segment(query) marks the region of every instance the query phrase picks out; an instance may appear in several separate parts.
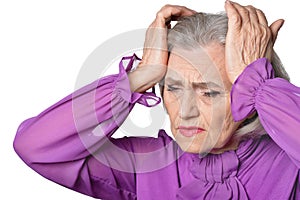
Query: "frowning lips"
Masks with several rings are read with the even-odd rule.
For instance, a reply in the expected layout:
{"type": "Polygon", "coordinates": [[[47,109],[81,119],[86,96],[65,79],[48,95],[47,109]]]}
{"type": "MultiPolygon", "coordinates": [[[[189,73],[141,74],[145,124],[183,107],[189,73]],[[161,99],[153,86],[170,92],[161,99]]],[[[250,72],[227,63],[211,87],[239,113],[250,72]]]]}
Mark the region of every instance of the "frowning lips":
{"type": "Polygon", "coordinates": [[[178,128],[179,132],[184,136],[189,137],[195,136],[194,135],[203,133],[206,130],[200,127],[194,126],[179,126],[178,128]]]}

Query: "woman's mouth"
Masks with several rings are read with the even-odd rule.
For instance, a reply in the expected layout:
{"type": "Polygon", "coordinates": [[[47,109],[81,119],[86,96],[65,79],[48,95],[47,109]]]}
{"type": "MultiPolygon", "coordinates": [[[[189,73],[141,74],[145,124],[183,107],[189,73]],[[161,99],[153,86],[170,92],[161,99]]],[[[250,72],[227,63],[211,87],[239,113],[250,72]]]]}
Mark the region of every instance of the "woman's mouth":
{"type": "Polygon", "coordinates": [[[178,129],[181,134],[186,137],[191,137],[197,134],[199,134],[205,131],[203,128],[194,126],[179,126],[178,129]]]}

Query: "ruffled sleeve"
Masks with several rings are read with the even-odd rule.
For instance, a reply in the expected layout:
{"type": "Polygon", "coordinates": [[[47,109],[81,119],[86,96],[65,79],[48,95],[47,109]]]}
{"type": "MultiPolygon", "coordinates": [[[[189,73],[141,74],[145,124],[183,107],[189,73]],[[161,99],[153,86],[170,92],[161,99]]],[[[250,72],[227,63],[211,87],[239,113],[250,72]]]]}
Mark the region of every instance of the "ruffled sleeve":
{"type": "Polygon", "coordinates": [[[300,135],[299,131],[300,123],[300,88],[295,86],[286,80],[281,78],[274,78],[274,72],[272,66],[266,58],[261,58],[252,63],[248,66],[245,69],[235,82],[232,88],[231,95],[231,104],[232,114],[235,121],[239,121],[244,119],[251,114],[257,111],[261,123],[266,131],[271,137],[289,156],[296,165],[300,168],[300,135]]]}

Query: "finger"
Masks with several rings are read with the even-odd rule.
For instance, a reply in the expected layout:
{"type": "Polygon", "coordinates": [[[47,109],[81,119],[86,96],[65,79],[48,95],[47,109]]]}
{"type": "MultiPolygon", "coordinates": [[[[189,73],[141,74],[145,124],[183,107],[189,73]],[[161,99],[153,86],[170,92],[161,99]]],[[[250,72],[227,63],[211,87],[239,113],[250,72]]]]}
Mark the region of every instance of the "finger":
{"type": "Polygon", "coordinates": [[[278,19],[280,20],[277,20],[270,25],[270,27],[272,34],[273,42],[274,42],[276,41],[279,30],[280,30],[284,23],[284,20],[282,19],[278,19]]]}
{"type": "Polygon", "coordinates": [[[193,10],[183,6],[171,5],[164,5],[157,14],[156,17],[155,21],[159,21],[162,26],[169,23],[171,21],[175,21],[180,17],[185,16],[189,16],[197,13],[197,12],[193,10]]]}
{"type": "Polygon", "coordinates": [[[162,18],[167,19],[171,18],[172,16],[172,19],[176,20],[176,18],[183,16],[189,16],[197,13],[197,12],[193,10],[183,6],[173,5],[166,5],[161,8],[157,15],[162,18]]]}
{"type": "Polygon", "coordinates": [[[188,16],[193,15],[199,12],[196,11],[191,9],[184,6],[180,6],[179,9],[181,10],[180,15],[181,16],[188,16]]]}
{"type": "Polygon", "coordinates": [[[260,24],[266,26],[267,27],[268,26],[268,22],[265,15],[260,9],[256,9],[256,11],[259,21],[260,24]]]}
{"type": "Polygon", "coordinates": [[[229,26],[233,26],[240,27],[241,23],[241,18],[237,10],[230,1],[227,0],[225,3],[225,8],[228,18],[228,24],[229,26]]]}
{"type": "Polygon", "coordinates": [[[244,7],[248,10],[249,14],[250,20],[252,23],[259,24],[259,19],[257,15],[256,8],[252,7],[254,6],[249,5],[249,6],[244,7]]]}
{"type": "Polygon", "coordinates": [[[232,5],[234,6],[238,13],[241,17],[243,23],[246,22],[247,22],[251,19],[249,17],[249,13],[248,9],[247,9],[243,6],[242,6],[239,4],[235,2],[231,2],[232,5]]]}

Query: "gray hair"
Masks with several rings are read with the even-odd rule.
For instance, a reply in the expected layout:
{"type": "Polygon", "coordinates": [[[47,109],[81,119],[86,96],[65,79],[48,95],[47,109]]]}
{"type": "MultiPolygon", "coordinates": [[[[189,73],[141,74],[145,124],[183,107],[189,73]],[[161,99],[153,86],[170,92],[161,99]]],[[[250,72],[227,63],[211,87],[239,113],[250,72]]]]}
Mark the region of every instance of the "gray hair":
{"type": "MultiPolygon", "coordinates": [[[[200,13],[194,14],[196,15],[181,18],[178,22],[173,28],[169,30],[168,35],[168,49],[170,53],[174,47],[177,47],[189,50],[194,49],[200,46],[206,46],[213,42],[217,42],[225,46],[226,35],[228,28],[228,18],[225,12],[216,14],[200,13]]],[[[257,137],[266,133],[260,122],[257,114],[252,117],[245,120],[234,134],[234,138],[250,138],[257,137]]],[[[273,51],[272,61],[272,65],[275,73],[275,77],[280,77],[289,81],[289,77],[275,51],[273,51]]],[[[163,95],[163,82],[160,86],[162,97],[163,95]]]]}

